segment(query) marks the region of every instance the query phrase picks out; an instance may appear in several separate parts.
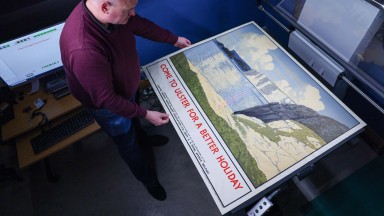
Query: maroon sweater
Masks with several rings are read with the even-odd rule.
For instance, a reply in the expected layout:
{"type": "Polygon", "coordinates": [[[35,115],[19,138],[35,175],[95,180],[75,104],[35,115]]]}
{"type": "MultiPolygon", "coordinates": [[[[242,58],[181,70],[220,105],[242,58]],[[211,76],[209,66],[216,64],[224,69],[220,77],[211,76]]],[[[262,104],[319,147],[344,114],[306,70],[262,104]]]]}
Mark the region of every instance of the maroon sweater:
{"type": "Polygon", "coordinates": [[[112,112],[128,118],[141,117],[145,117],[147,111],[132,101],[140,83],[140,65],[136,47],[135,34],[151,40],[173,44],[177,42],[177,36],[153,23],[152,22],[137,15],[130,18],[127,24],[123,25],[110,25],[105,29],[91,14],[86,7],[84,1],[79,3],[70,15],[66,22],[60,38],[60,45],[62,60],[68,81],[70,90],[74,97],[86,106],[99,109],[107,109],[112,112]]]}

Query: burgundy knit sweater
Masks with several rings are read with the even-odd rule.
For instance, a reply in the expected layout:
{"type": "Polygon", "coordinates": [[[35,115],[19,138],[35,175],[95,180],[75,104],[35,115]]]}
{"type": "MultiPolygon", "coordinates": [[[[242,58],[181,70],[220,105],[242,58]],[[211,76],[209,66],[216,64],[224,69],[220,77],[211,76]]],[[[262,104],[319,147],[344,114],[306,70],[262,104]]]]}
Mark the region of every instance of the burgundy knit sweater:
{"type": "Polygon", "coordinates": [[[136,47],[135,34],[151,40],[173,44],[177,42],[177,36],[166,30],[158,26],[152,22],[137,15],[130,18],[127,24],[123,25],[110,25],[105,29],[91,14],[85,6],[85,0],[79,3],[70,15],[66,22],[60,38],[60,45],[62,60],[68,81],[70,90],[74,97],[80,101],[84,106],[100,109],[107,109],[112,112],[128,118],[141,117],[145,117],[147,111],[132,101],[132,99],[138,89],[140,81],[140,65],[136,47]]]}

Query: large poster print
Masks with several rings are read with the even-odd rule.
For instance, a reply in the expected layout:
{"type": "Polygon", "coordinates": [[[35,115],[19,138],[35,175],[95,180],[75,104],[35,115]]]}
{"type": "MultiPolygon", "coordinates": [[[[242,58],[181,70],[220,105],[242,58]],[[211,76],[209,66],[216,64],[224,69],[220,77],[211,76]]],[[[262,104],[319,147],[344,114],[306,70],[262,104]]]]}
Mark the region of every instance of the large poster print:
{"type": "Polygon", "coordinates": [[[171,121],[198,170],[222,214],[231,210],[251,199],[259,199],[280,184],[346,141],[363,128],[365,124],[320,83],[260,28],[255,23],[251,22],[206,40],[142,67],[161,101],[166,112],[170,114],[171,121]]]}

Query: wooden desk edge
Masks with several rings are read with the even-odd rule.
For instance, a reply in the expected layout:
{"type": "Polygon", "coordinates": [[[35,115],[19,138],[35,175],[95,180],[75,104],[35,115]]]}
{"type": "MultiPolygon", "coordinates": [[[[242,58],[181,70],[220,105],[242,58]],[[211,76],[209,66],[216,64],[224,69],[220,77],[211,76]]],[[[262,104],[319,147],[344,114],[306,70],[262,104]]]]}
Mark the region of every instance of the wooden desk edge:
{"type": "Polygon", "coordinates": [[[19,166],[20,169],[24,168],[55,153],[67,147],[88,136],[94,133],[100,129],[100,126],[95,122],[90,125],[84,128],[78,132],[68,137],[62,141],[58,143],[44,151],[36,155],[34,154],[30,140],[32,136],[27,136],[16,143],[17,154],[18,158],[19,166]]]}
{"type": "Polygon", "coordinates": [[[40,116],[32,121],[32,125],[29,124],[28,117],[29,114],[25,113],[22,111],[25,107],[32,106],[33,102],[32,98],[47,98],[48,102],[41,110],[41,112],[45,113],[50,121],[60,117],[61,116],[79,109],[81,105],[72,95],[68,95],[63,98],[59,100],[54,99],[52,95],[44,93],[42,91],[38,91],[40,92],[34,95],[29,95],[30,98],[26,99],[22,102],[15,106],[14,105],[15,118],[3,125],[1,128],[3,134],[2,141],[6,142],[15,138],[27,132],[37,128],[40,120],[40,116]]]}

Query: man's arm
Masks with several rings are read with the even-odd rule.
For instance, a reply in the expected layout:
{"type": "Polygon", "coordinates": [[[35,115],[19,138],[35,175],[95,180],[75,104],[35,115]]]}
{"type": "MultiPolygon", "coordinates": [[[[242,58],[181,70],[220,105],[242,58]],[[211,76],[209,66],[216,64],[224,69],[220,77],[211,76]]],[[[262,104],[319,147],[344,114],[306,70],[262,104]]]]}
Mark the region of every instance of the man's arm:
{"type": "MultiPolygon", "coordinates": [[[[132,16],[128,24],[128,25],[132,30],[135,34],[148,39],[159,42],[163,42],[171,44],[179,48],[184,48],[190,46],[191,42],[187,39],[183,37],[177,36],[167,30],[162,28],[156,24],[151,21],[141,17],[137,14],[133,18],[132,16]]],[[[156,126],[165,124],[169,122],[169,115],[165,113],[155,111],[147,110],[145,118],[147,120],[156,126]]]]}
{"type": "Polygon", "coordinates": [[[148,112],[137,104],[117,94],[114,89],[113,84],[112,72],[107,59],[99,52],[87,50],[88,51],[78,50],[71,53],[72,62],[70,67],[73,70],[77,80],[83,89],[90,96],[92,101],[96,107],[108,109],[112,112],[128,118],[141,117],[145,117],[148,112]]]}
{"type": "Polygon", "coordinates": [[[153,22],[136,14],[135,16],[130,18],[127,24],[128,28],[131,28],[132,32],[136,35],[140,36],[144,38],[158,42],[168,43],[170,44],[174,44],[178,41],[178,37],[171,32],[159,26],[153,22]]]}

